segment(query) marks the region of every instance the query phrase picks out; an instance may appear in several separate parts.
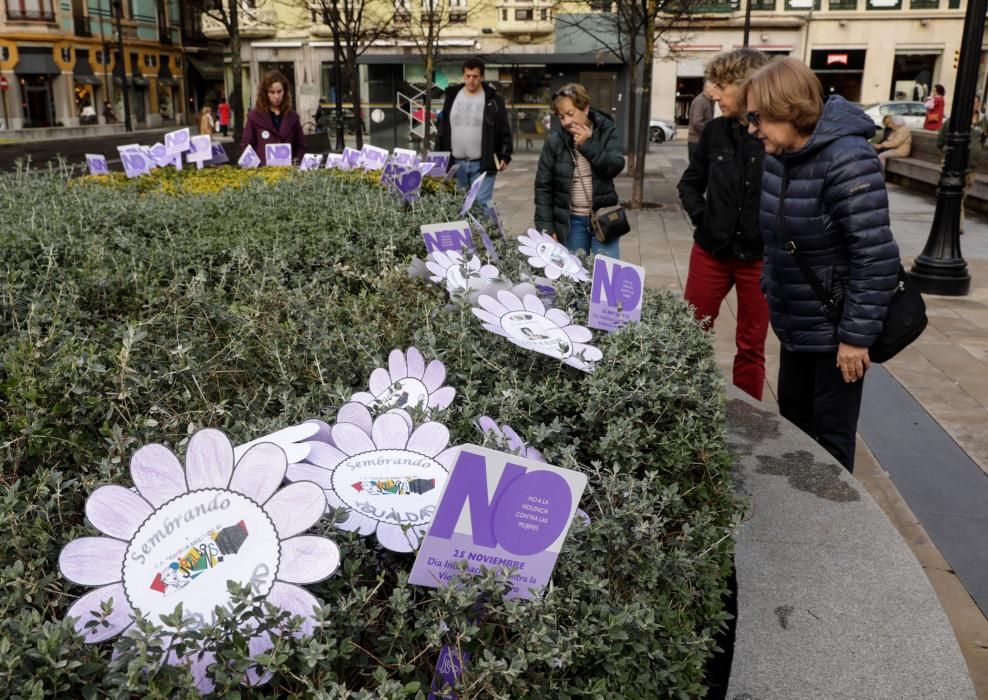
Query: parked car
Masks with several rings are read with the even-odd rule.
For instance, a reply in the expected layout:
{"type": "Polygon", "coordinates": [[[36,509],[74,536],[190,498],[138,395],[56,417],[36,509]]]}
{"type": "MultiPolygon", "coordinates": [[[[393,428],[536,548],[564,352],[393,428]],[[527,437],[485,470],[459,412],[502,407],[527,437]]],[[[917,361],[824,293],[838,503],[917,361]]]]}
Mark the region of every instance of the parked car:
{"type": "Polygon", "coordinates": [[[676,129],[675,123],[671,120],[666,120],[650,119],[649,140],[653,143],[662,143],[668,140],[675,139],[676,129]]]}
{"type": "Polygon", "coordinates": [[[865,106],[864,110],[877,126],[881,127],[883,117],[888,115],[904,117],[906,126],[911,129],[922,129],[925,121],[926,111],[924,103],[915,101],[891,101],[887,102],[881,102],[865,106]]]}

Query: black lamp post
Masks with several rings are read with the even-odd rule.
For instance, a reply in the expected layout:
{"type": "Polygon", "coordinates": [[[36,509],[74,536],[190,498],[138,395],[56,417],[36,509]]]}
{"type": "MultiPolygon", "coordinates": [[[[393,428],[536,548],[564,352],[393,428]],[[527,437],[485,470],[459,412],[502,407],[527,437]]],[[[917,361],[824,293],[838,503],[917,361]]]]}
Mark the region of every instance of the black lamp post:
{"type": "Polygon", "coordinates": [[[959,231],[965,172],[968,162],[971,122],[985,20],[986,0],[968,0],[960,54],[960,59],[946,139],[944,165],[938,185],[936,209],[929,237],[922,252],[915,260],[909,275],[923,292],[954,296],[963,296],[969,293],[971,278],[961,253],[959,231]]]}
{"type": "Polygon", "coordinates": [[[746,5],[743,32],[743,47],[749,47],[750,31],[752,6],[753,0],[746,0],[746,5]]]}
{"type": "Polygon", "coordinates": [[[122,4],[122,0],[110,0],[116,16],[117,40],[117,48],[120,72],[121,85],[123,93],[125,128],[128,132],[132,131],[131,115],[126,70],[126,65],[124,55],[124,47],[122,29],[122,17],[123,11],[122,4]]]}
{"type": "Polygon", "coordinates": [[[336,150],[342,152],[345,146],[345,138],[343,112],[342,80],[340,64],[341,48],[339,29],[340,16],[337,4],[334,0],[332,8],[331,27],[333,35],[334,50],[333,61],[334,103],[333,108],[335,113],[336,137],[336,150]]]}

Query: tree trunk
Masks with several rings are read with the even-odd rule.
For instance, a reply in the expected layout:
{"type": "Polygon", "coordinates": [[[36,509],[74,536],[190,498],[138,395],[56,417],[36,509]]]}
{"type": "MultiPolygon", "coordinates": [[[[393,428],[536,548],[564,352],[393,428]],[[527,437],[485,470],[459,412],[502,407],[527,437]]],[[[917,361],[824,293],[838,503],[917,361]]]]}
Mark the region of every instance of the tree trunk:
{"type": "Polygon", "coordinates": [[[359,67],[357,63],[357,57],[351,46],[348,50],[348,56],[347,75],[351,90],[353,110],[353,123],[355,139],[355,146],[358,150],[363,148],[364,142],[361,97],[359,77],[359,67]]]}
{"type": "Polygon", "coordinates": [[[644,199],[643,192],[645,169],[645,162],[648,145],[648,132],[649,128],[650,100],[653,70],[655,23],[655,0],[648,0],[649,11],[646,18],[645,33],[646,38],[643,59],[642,89],[640,95],[636,150],[636,160],[633,180],[631,208],[641,208],[644,199]]]}
{"type": "Polygon", "coordinates": [[[422,156],[425,157],[430,149],[431,129],[432,89],[434,77],[434,58],[431,46],[427,49],[426,66],[426,87],[424,99],[424,109],[423,118],[424,122],[423,139],[420,148],[422,156]]]}
{"type": "Polygon", "coordinates": [[[637,131],[636,126],[637,122],[638,86],[636,64],[636,52],[632,46],[629,58],[630,73],[628,103],[628,148],[629,146],[627,171],[632,173],[636,171],[637,153],[637,131]]]}
{"type": "Polygon", "coordinates": [[[239,30],[238,0],[230,0],[229,5],[230,9],[229,14],[230,25],[228,29],[230,37],[230,46],[232,62],[232,90],[228,98],[233,114],[233,136],[234,142],[239,148],[245,124],[245,114],[243,100],[243,87],[241,49],[239,30]]]}

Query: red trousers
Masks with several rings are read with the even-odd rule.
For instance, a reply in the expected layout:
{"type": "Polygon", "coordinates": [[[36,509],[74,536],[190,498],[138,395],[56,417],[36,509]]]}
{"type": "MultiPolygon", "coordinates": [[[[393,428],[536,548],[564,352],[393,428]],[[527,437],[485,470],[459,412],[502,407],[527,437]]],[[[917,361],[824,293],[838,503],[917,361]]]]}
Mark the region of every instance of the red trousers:
{"type": "Polygon", "coordinates": [[[705,328],[712,329],[723,301],[732,287],[737,287],[738,313],[736,332],[736,354],[733,367],[733,384],[758,400],[762,399],[765,376],[765,343],[769,321],[768,306],[759,284],[763,263],[761,258],[746,261],[735,258],[721,259],[713,256],[694,243],[692,250],[684,295],[687,302],[693,306],[695,317],[703,322],[705,328]]]}

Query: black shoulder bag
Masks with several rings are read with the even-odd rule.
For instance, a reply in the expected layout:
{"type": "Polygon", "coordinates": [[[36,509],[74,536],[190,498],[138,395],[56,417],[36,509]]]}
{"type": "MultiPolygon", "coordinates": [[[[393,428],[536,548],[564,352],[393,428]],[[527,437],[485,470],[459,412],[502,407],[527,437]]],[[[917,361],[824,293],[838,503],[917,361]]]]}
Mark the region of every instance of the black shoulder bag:
{"type": "MultiPolygon", "coordinates": [[[[919,290],[909,279],[901,263],[898,272],[898,283],[888,307],[887,313],[881,333],[869,349],[869,357],[872,362],[882,363],[891,359],[919,337],[925,329],[928,322],[925,303],[919,290]]],[[[843,314],[843,298],[837,299],[826,291],[817,276],[806,261],[798,251],[794,242],[790,240],[785,245],[786,251],[790,254],[813,289],[815,294],[837,323],[843,314]]]]}

